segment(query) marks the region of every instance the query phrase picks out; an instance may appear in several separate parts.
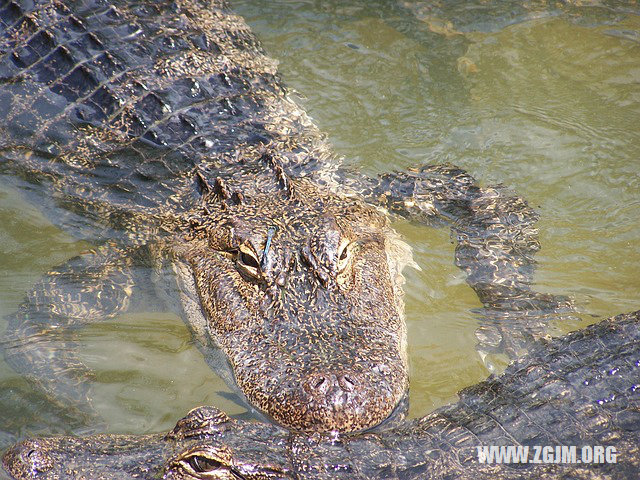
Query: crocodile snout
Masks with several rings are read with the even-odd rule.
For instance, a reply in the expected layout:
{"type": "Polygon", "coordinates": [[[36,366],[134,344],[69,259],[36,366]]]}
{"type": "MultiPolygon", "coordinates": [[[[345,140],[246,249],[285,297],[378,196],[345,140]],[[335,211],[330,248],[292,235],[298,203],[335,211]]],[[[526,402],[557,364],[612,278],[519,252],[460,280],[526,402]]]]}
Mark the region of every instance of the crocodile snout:
{"type": "Polygon", "coordinates": [[[408,372],[402,331],[394,335],[393,329],[369,328],[358,320],[335,315],[329,321],[319,322],[315,319],[300,315],[273,322],[274,328],[270,331],[247,331],[244,335],[251,336],[251,340],[240,337],[239,341],[253,345],[250,355],[245,354],[232,359],[238,385],[247,397],[248,401],[279,424],[289,429],[304,432],[327,432],[336,431],[347,433],[370,429],[387,419],[406,396],[408,385],[408,372]],[[262,343],[252,339],[263,337],[262,343]]]}
{"type": "Polygon", "coordinates": [[[378,424],[390,415],[406,393],[407,384],[404,378],[391,378],[375,370],[351,371],[345,373],[321,372],[307,374],[299,384],[283,390],[281,394],[282,403],[270,413],[278,421],[298,430],[307,431],[336,431],[351,432],[366,429],[378,424]],[[288,405],[286,411],[282,411],[282,405],[288,405]]]}

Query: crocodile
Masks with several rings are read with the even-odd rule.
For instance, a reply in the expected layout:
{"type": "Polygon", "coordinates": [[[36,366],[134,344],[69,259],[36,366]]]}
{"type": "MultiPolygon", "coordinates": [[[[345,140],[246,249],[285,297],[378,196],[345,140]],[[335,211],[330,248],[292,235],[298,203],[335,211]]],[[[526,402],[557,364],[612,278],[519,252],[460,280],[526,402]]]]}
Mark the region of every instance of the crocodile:
{"type": "Polygon", "coordinates": [[[405,422],[385,431],[354,434],[298,434],[271,424],[233,420],[215,407],[201,407],[191,410],[169,433],[144,435],[100,435],[82,438],[67,436],[29,439],[10,448],[3,458],[4,467],[15,480],[76,479],[248,479],[500,479],[637,479],[640,472],[640,311],[610,318],[559,338],[537,341],[526,355],[509,365],[504,373],[462,390],[458,401],[440,408],[425,417],[405,422]],[[510,465],[480,460],[484,448],[492,445],[528,448],[519,458],[529,460],[510,465]]]}
{"type": "Polygon", "coordinates": [[[219,0],[142,1],[94,0],[67,2],[56,0],[5,0],[0,3],[0,112],[0,175],[18,185],[65,229],[96,246],[43,275],[10,318],[2,346],[7,362],[74,418],[96,419],[86,378],[91,374],[79,358],[74,340],[79,327],[148,306],[150,294],[155,307],[179,312],[207,359],[225,374],[250,405],[285,427],[299,431],[359,431],[381,423],[401,404],[409,385],[402,292],[404,266],[413,265],[410,248],[393,229],[391,219],[398,215],[426,225],[449,225],[456,243],[455,261],[482,302],[478,350],[517,356],[534,339],[544,335],[549,318],[572,307],[567,299],[533,290],[534,254],[540,247],[534,225],[538,215],[524,200],[504,188],[480,186],[470,174],[452,165],[426,165],[369,178],[342,166],[325,137],[288,95],[275,66],[244,21],[219,0]]]}

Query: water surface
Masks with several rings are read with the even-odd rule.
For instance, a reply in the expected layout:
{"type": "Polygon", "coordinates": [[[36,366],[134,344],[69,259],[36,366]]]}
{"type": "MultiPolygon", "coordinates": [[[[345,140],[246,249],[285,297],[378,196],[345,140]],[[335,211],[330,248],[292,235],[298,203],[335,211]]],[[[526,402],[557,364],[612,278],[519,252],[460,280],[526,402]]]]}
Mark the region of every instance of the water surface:
{"type": "MultiPolygon", "coordinates": [[[[559,7],[540,2],[445,2],[236,0],[233,7],[246,18],[272,57],[280,60],[280,70],[292,93],[329,137],[343,160],[369,174],[425,163],[451,162],[469,171],[484,184],[505,184],[528,200],[542,216],[539,224],[541,244],[536,290],[572,296],[579,310],[578,319],[552,325],[556,335],[604,317],[640,308],[640,9],[632,2],[566,2],[559,7]]],[[[105,431],[140,433],[168,429],[192,406],[212,403],[233,414],[243,414],[223,383],[209,370],[180,319],[169,313],[128,314],[84,329],[79,337],[81,357],[94,371],[94,405],[105,419],[105,431]]],[[[423,271],[407,271],[406,297],[411,371],[411,416],[419,416],[455,399],[457,390],[486,378],[488,372],[475,351],[476,308],[481,305],[453,262],[453,246],[447,230],[427,228],[399,220],[394,226],[406,236],[423,271]]],[[[14,312],[28,288],[45,272],[91,246],[68,235],[26,200],[19,185],[0,184],[0,316],[14,312]]],[[[10,433],[0,438],[2,444],[31,432],[83,432],[87,430],[55,415],[47,401],[0,361],[0,428],[10,433]]]]}

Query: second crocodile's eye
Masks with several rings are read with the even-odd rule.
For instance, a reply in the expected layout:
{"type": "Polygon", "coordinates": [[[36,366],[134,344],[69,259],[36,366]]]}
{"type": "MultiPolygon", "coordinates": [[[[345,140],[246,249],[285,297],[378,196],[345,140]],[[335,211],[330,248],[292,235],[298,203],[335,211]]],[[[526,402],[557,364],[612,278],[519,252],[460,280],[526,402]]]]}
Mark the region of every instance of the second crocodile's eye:
{"type": "Polygon", "coordinates": [[[186,460],[190,468],[196,473],[207,473],[216,470],[220,469],[223,465],[220,461],[200,455],[193,455],[186,460]]]}
{"type": "Polygon", "coordinates": [[[181,454],[174,460],[171,463],[163,478],[171,478],[207,480],[231,480],[240,478],[233,469],[233,457],[231,451],[225,447],[217,448],[210,446],[199,446],[181,454]]]}

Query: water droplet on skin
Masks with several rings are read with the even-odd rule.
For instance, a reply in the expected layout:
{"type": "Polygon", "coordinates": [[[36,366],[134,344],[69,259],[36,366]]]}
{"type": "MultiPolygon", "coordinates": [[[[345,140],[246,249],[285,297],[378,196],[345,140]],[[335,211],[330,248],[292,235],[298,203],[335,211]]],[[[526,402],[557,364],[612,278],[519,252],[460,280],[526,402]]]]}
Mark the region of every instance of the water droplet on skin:
{"type": "Polygon", "coordinates": [[[615,394],[611,394],[608,398],[602,399],[597,401],[597,402],[599,405],[603,405],[606,403],[607,403],[611,402],[615,400],[616,396],[615,394]]]}

